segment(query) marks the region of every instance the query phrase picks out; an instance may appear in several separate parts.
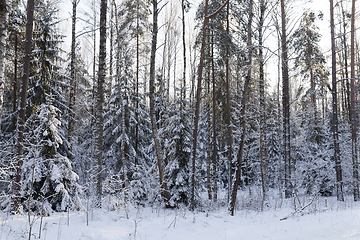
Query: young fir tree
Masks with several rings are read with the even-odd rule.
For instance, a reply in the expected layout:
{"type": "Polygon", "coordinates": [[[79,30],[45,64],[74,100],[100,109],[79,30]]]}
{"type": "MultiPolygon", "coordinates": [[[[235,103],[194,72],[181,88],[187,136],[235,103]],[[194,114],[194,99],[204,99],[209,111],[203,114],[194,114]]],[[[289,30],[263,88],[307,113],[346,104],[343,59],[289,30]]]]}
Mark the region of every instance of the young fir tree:
{"type": "Polygon", "coordinates": [[[150,160],[147,149],[150,143],[149,141],[151,132],[148,119],[148,110],[144,103],[144,95],[137,92],[138,82],[136,78],[137,75],[132,68],[134,64],[132,57],[134,53],[131,49],[132,44],[131,40],[136,32],[129,35],[128,28],[132,31],[137,30],[131,24],[135,17],[129,8],[133,7],[129,1],[120,6],[119,14],[116,17],[117,40],[115,41],[117,46],[116,63],[116,77],[112,92],[105,116],[104,147],[108,161],[107,166],[113,170],[109,177],[113,174],[120,174],[124,183],[125,191],[130,192],[129,198],[140,204],[145,200],[147,194],[145,188],[145,169],[149,168],[150,160]]]}
{"type": "Polygon", "coordinates": [[[66,210],[68,208],[79,208],[79,203],[78,198],[79,188],[76,182],[79,178],[72,170],[71,162],[66,158],[67,152],[65,130],[61,126],[64,121],[60,113],[66,110],[66,103],[62,89],[64,78],[60,71],[61,70],[59,66],[62,61],[60,56],[61,50],[60,45],[62,41],[62,37],[57,32],[56,18],[57,8],[56,3],[49,1],[37,1],[38,10],[35,15],[35,26],[33,38],[33,45],[32,60],[28,95],[27,112],[28,119],[26,123],[26,139],[30,149],[25,158],[22,174],[23,187],[24,191],[23,200],[30,201],[28,206],[33,210],[42,206],[41,204],[50,204],[52,209],[58,211],[66,210]]]}

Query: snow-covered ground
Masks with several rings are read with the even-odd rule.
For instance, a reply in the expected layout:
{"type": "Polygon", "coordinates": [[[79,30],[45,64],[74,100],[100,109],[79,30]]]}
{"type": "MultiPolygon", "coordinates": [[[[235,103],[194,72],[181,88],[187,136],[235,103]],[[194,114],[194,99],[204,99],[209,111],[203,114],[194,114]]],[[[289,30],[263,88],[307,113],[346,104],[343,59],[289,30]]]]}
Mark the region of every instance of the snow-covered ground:
{"type": "MultiPolygon", "coordinates": [[[[163,239],[176,240],[259,240],[264,239],[283,240],[310,240],[315,239],[338,240],[343,239],[350,240],[360,239],[360,203],[354,203],[349,197],[345,203],[338,203],[335,198],[320,198],[316,200],[301,213],[294,213],[293,200],[281,202],[281,207],[274,207],[261,211],[252,210],[250,206],[236,212],[235,216],[230,216],[225,207],[217,207],[210,211],[206,211],[193,213],[186,210],[175,210],[159,208],[155,209],[149,207],[136,209],[131,207],[127,210],[113,211],[98,209],[88,212],[88,227],[86,211],[63,213],[54,213],[42,219],[42,227],[40,239],[57,240],[116,240],[128,239],[147,240],[159,240],[163,239]]],[[[0,212],[0,240],[28,239],[29,227],[27,216],[13,216],[0,212]]],[[[36,216],[32,231],[32,239],[39,239],[39,232],[41,219],[36,216]]],[[[306,206],[306,199],[302,205],[306,206]]]]}

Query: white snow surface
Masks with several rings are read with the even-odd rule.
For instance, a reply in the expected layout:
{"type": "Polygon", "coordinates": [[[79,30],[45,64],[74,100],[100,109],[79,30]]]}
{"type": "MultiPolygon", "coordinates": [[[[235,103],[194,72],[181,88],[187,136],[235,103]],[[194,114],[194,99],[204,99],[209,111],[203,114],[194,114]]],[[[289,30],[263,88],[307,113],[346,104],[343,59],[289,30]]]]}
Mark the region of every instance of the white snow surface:
{"type": "MultiPolygon", "coordinates": [[[[234,216],[230,216],[225,207],[214,208],[213,210],[193,213],[186,210],[179,210],[147,207],[143,208],[128,207],[126,211],[125,207],[117,211],[111,211],[104,209],[95,209],[88,212],[89,223],[87,227],[86,210],[76,212],[54,213],[42,219],[42,230],[40,239],[59,240],[128,240],[132,239],[143,240],[239,240],[259,240],[263,239],[284,240],[322,240],[354,240],[360,239],[360,203],[355,203],[348,199],[346,203],[337,203],[335,198],[327,199],[327,207],[323,204],[312,211],[302,214],[294,214],[294,208],[284,202],[281,208],[272,208],[262,211],[248,210],[238,210],[234,216]],[[286,220],[279,220],[288,216],[286,220]]],[[[29,227],[27,216],[23,215],[14,216],[8,215],[4,212],[0,212],[0,240],[7,239],[28,239],[29,227]]],[[[40,216],[36,216],[34,222],[31,239],[39,239],[40,216]]],[[[318,203],[326,200],[324,198],[320,198],[318,203]]]]}

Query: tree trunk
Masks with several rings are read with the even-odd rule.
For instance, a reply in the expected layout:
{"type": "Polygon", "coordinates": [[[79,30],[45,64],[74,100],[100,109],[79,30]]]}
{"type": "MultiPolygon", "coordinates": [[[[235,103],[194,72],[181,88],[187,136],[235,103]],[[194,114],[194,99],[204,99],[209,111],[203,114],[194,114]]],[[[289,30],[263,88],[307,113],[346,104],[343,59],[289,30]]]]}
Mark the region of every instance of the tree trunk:
{"type": "Polygon", "coordinates": [[[213,143],[212,169],[213,174],[212,172],[213,178],[212,176],[213,184],[213,199],[216,203],[217,199],[217,180],[218,182],[217,175],[217,152],[216,123],[216,83],[215,74],[214,53],[214,32],[212,32],[212,51],[211,55],[212,55],[211,59],[212,73],[212,115],[213,113],[212,120],[212,134],[213,140],[212,145],[213,143]]]}
{"type": "Polygon", "coordinates": [[[160,145],[160,142],[158,134],[155,116],[155,63],[157,43],[158,25],[157,20],[158,22],[158,13],[157,0],[153,0],[153,22],[152,43],[151,47],[150,70],[149,88],[150,108],[150,117],[152,128],[152,133],[155,145],[157,159],[157,163],[159,172],[159,177],[161,192],[161,194],[165,201],[169,200],[168,199],[168,194],[166,184],[164,181],[164,174],[163,157],[164,155],[160,145]]]}
{"type": "MultiPolygon", "coordinates": [[[[228,155],[228,159],[229,175],[229,180],[228,199],[230,196],[232,181],[232,133],[230,107],[230,92],[229,88],[230,84],[229,82],[230,74],[229,60],[230,56],[229,47],[230,42],[227,42],[226,51],[226,60],[225,58],[226,70],[225,74],[226,76],[226,99],[227,103],[226,108],[227,112],[226,116],[227,132],[228,155]]],[[[229,11],[230,7],[228,3],[227,8],[226,26],[226,30],[228,37],[228,41],[230,41],[229,24],[230,23],[229,18],[229,11]]]]}
{"type": "Polygon", "coordinates": [[[349,121],[351,121],[351,102],[350,98],[351,98],[350,94],[348,66],[348,48],[346,34],[347,36],[346,30],[347,32],[346,28],[347,22],[346,24],[347,15],[346,11],[344,9],[343,5],[343,1],[341,0],[340,2],[343,20],[343,32],[342,37],[343,43],[344,59],[345,79],[342,81],[343,89],[342,93],[345,98],[342,103],[344,105],[343,110],[343,116],[348,116],[346,115],[348,112],[349,121]]]}
{"type": "Polygon", "coordinates": [[[139,1],[137,0],[137,8],[136,27],[136,92],[136,109],[135,116],[136,120],[135,137],[135,162],[135,167],[137,167],[138,163],[138,135],[139,131],[138,118],[138,113],[139,103],[138,99],[139,95],[139,1]]]}
{"type": "Polygon", "coordinates": [[[247,34],[248,39],[247,46],[248,50],[247,69],[247,73],[245,79],[244,88],[242,97],[241,102],[240,128],[241,135],[238,154],[237,157],[237,164],[236,168],[235,181],[233,185],[230,203],[229,210],[232,217],[234,214],[237,196],[237,192],[240,181],[242,163],[243,159],[243,151],[245,142],[246,130],[246,120],[245,116],[246,110],[246,105],[247,101],[249,84],[251,79],[252,52],[253,47],[252,44],[252,30],[253,8],[253,0],[249,0],[249,12],[247,34]]]}
{"type": "Polygon", "coordinates": [[[186,36],[185,19],[185,0],[182,0],[182,28],[183,32],[182,36],[183,46],[183,81],[181,93],[182,97],[182,101],[186,99],[186,69],[187,65],[186,60],[186,36]]]}
{"type": "Polygon", "coordinates": [[[17,116],[16,118],[17,104],[17,95],[18,81],[17,77],[18,75],[17,71],[18,67],[18,34],[19,33],[15,32],[15,37],[14,61],[14,73],[13,92],[13,114],[14,116],[12,122],[14,132],[16,129],[16,124],[17,116]]]}
{"type": "Polygon", "coordinates": [[[104,87],[106,72],[106,18],[107,4],[107,0],[101,0],[100,7],[100,28],[99,59],[98,75],[97,94],[96,116],[95,135],[95,158],[97,163],[96,188],[96,199],[95,206],[101,209],[102,187],[102,157],[103,149],[103,132],[104,120],[103,116],[104,94],[104,87]]]}
{"type": "Polygon", "coordinates": [[[351,107],[350,111],[351,121],[352,145],[352,150],[353,172],[353,185],[354,201],[359,201],[359,178],[358,167],[357,144],[357,124],[356,117],[355,94],[355,0],[352,0],[352,4],[351,27],[351,84],[351,107]]]}
{"type": "Polygon", "coordinates": [[[72,33],[71,52],[70,73],[71,74],[70,78],[70,84],[69,105],[69,119],[68,134],[68,138],[70,149],[70,153],[71,151],[69,158],[71,161],[73,158],[73,151],[72,153],[73,147],[72,148],[73,142],[74,132],[74,128],[75,120],[74,122],[75,114],[74,110],[75,98],[76,90],[75,71],[76,41],[76,15],[77,1],[79,0],[73,0],[72,5],[73,3],[72,25],[72,33]]]}
{"type": "Polygon", "coordinates": [[[197,90],[196,95],[195,112],[194,119],[193,142],[192,156],[190,176],[191,182],[190,191],[190,211],[193,211],[195,207],[195,165],[196,161],[197,141],[197,136],[199,117],[201,96],[201,87],[203,67],[204,63],[204,59],[206,40],[207,29],[206,27],[208,23],[209,19],[207,16],[208,12],[208,0],[205,0],[204,17],[203,27],[202,32],[202,40],[200,54],[200,60],[198,69],[198,73],[197,90]]]}
{"type": "Polygon", "coordinates": [[[289,198],[292,196],[291,175],[291,166],[290,143],[290,101],[289,86],[288,61],[287,46],[286,23],[285,5],[284,0],[281,0],[281,18],[282,32],[281,36],[282,50],[282,69],[283,91],[283,129],[284,153],[285,175],[285,198],[289,198]]]}
{"type": "MultiPolygon", "coordinates": [[[[210,134],[211,136],[211,110],[210,112],[211,107],[211,103],[210,84],[210,72],[208,67],[207,74],[208,72],[208,78],[207,76],[208,81],[206,81],[207,89],[207,94],[206,92],[207,100],[207,131],[208,135],[207,140],[207,181],[208,195],[208,199],[211,200],[212,200],[212,196],[211,171],[211,155],[212,151],[211,139],[210,134]]],[[[210,58],[214,58],[212,57],[214,56],[209,54],[210,58]]]]}
{"type": "Polygon", "coordinates": [[[7,11],[7,7],[6,0],[0,0],[0,134],[1,132],[1,124],[3,112],[4,94],[5,81],[4,78],[4,66],[5,60],[6,44],[5,40],[6,34],[6,29],[7,11]]]}
{"type": "Polygon", "coordinates": [[[20,102],[18,114],[17,125],[17,130],[16,145],[15,147],[17,164],[14,178],[12,182],[12,187],[11,212],[15,214],[19,212],[21,203],[21,176],[23,160],[23,146],[24,138],[25,120],[25,116],[27,96],[27,92],[29,76],[29,72],[31,56],[32,46],[33,19],[34,13],[34,0],[28,0],[27,5],[27,19],[25,41],[24,51],[23,66],[22,84],[20,90],[20,102]]]}
{"type": "Polygon", "coordinates": [[[266,117],[265,94],[265,77],[264,68],[265,62],[264,64],[263,47],[263,36],[264,16],[266,9],[266,5],[265,0],[260,0],[260,15],[258,31],[259,31],[259,80],[260,108],[260,162],[262,185],[263,197],[263,201],[267,200],[268,184],[268,163],[267,154],[266,135],[265,131],[266,127],[266,117]]]}
{"type": "Polygon", "coordinates": [[[336,176],[337,196],[337,201],[344,201],[343,190],[342,172],[340,155],[339,140],[338,131],[338,127],[337,94],[336,70],[336,52],[335,45],[334,22],[333,0],[330,0],[330,16],[331,38],[332,64],[332,114],[333,116],[332,127],[334,146],[334,156],[336,176]]]}

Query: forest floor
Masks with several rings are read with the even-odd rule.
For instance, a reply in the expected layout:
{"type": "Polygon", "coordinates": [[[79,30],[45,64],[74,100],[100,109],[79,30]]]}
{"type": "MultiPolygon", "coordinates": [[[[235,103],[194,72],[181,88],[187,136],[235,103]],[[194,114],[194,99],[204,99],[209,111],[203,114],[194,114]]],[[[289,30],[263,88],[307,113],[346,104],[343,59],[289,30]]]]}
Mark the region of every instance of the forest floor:
{"type": "MultiPolygon", "coordinates": [[[[342,239],[351,240],[360,239],[360,203],[354,203],[349,195],[344,203],[338,203],[334,197],[326,198],[318,197],[314,199],[309,198],[298,199],[303,202],[295,208],[294,199],[283,201],[277,201],[273,200],[269,202],[270,207],[262,211],[256,208],[256,204],[247,198],[240,198],[239,205],[241,209],[236,212],[234,216],[230,216],[225,206],[211,207],[211,210],[205,210],[194,213],[187,210],[144,207],[136,208],[130,206],[114,211],[103,209],[96,209],[89,211],[80,211],[57,213],[53,213],[48,217],[43,218],[31,216],[31,222],[33,222],[31,239],[66,240],[128,240],[132,239],[141,240],[240,240],[259,240],[263,239],[284,240],[311,240],[315,239],[338,240],[342,239]]],[[[29,224],[27,215],[19,215],[15,216],[9,215],[4,212],[0,212],[0,240],[29,239],[29,224]]]]}

